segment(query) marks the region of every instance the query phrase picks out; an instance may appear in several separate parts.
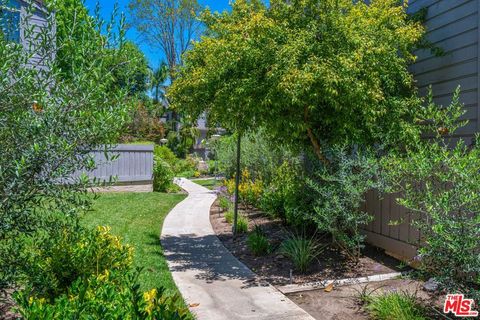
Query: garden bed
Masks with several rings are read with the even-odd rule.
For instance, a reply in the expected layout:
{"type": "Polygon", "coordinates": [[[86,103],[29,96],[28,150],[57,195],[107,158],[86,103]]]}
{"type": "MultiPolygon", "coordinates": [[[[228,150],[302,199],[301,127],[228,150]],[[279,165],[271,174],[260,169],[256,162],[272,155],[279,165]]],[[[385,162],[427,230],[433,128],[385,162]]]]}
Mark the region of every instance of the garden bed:
{"type": "MultiPolygon", "coordinates": [[[[247,234],[240,234],[233,240],[232,226],[224,217],[225,211],[220,207],[218,198],[210,209],[210,220],[216,234],[229,251],[258,275],[260,281],[267,281],[281,290],[283,286],[291,284],[298,285],[329,280],[337,280],[351,278],[358,278],[376,275],[384,275],[399,272],[406,271],[403,265],[397,260],[387,255],[380,249],[367,245],[363,251],[358,263],[352,262],[340,251],[329,246],[326,238],[324,251],[305,273],[295,271],[292,262],[276,250],[282,241],[289,236],[289,231],[283,226],[281,221],[269,218],[259,210],[253,209],[246,210],[242,206],[240,211],[243,216],[247,217],[250,231],[256,226],[261,226],[272,247],[271,252],[264,256],[254,256],[247,247],[247,234]]],[[[421,309],[421,316],[417,319],[437,319],[441,314],[441,308],[444,297],[431,294],[423,290],[423,282],[402,277],[392,279],[366,283],[352,282],[353,284],[335,287],[330,291],[322,288],[286,294],[290,299],[316,319],[355,320],[371,319],[371,315],[366,306],[366,299],[382,295],[395,294],[412,299],[412,304],[421,309]]]]}
{"type": "Polygon", "coordinates": [[[387,255],[383,251],[371,246],[366,247],[358,263],[351,262],[340,251],[327,246],[323,252],[304,274],[295,271],[292,263],[285,257],[275,250],[285,238],[289,235],[289,231],[283,227],[281,221],[268,218],[258,210],[241,210],[242,215],[247,216],[249,223],[249,230],[253,229],[255,225],[261,226],[272,246],[272,252],[264,256],[255,256],[249,250],[246,243],[247,234],[240,234],[234,241],[230,223],[225,220],[223,211],[219,206],[218,199],[211,208],[210,215],[211,223],[215,232],[225,246],[234,255],[264,280],[276,286],[281,286],[291,284],[302,284],[319,281],[360,277],[404,271],[399,261],[387,255]],[[289,277],[292,269],[292,278],[289,277]]]}
{"type": "Polygon", "coordinates": [[[372,318],[366,309],[365,304],[365,299],[369,299],[383,295],[395,293],[413,298],[416,303],[424,308],[423,315],[420,319],[449,319],[443,317],[440,311],[442,302],[442,297],[435,297],[422,290],[423,283],[418,281],[407,279],[394,279],[390,280],[365,284],[358,284],[336,288],[330,292],[326,292],[323,290],[318,290],[296,293],[287,295],[290,299],[316,319],[323,320],[367,320],[372,318]]]}

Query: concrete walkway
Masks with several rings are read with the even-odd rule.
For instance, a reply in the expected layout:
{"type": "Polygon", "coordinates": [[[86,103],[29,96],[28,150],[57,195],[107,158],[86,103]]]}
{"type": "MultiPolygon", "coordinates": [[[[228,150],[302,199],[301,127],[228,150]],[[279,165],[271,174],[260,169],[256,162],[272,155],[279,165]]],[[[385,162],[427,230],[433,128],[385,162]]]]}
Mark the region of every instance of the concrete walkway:
{"type": "Polygon", "coordinates": [[[161,240],[165,255],[174,280],[187,303],[198,320],[242,319],[301,320],[313,320],[312,317],[269,284],[256,282],[254,273],[238,260],[226,249],[215,235],[209,220],[209,210],[216,198],[214,192],[185,179],[180,179],[176,182],[189,193],[188,197],[174,208],[165,219],[162,232],[161,240]]]}

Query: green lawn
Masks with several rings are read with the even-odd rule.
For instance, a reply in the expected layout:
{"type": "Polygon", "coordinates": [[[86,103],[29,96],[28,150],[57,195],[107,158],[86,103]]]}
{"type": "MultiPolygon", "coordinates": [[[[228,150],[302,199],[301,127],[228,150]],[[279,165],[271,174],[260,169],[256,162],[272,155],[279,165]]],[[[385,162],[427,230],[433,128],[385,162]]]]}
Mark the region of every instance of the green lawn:
{"type": "Polygon", "coordinates": [[[93,211],[86,214],[83,218],[85,225],[93,227],[100,225],[107,225],[111,227],[113,233],[122,237],[125,243],[131,244],[135,249],[135,265],[144,268],[139,280],[143,290],[148,290],[157,287],[164,286],[170,294],[178,292],[167,266],[160,243],[159,238],[164,219],[168,213],[175,205],[187,196],[180,194],[145,193],[103,193],[96,202],[93,211]]]}
{"type": "Polygon", "coordinates": [[[214,178],[210,179],[194,180],[192,181],[211,190],[217,187],[222,185],[222,181],[214,178]]]}

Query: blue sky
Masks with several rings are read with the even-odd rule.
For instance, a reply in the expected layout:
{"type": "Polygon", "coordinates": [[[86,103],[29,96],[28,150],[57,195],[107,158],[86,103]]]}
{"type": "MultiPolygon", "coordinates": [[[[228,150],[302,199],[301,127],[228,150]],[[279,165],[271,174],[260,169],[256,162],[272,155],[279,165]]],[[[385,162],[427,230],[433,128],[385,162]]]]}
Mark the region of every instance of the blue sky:
{"type": "MultiPolygon", "coordinates": [[[[130,29],[132,30],[128,30],[127,37],[138,45],[139,45],[142,50],[145,54],[149,60],[152,67],[156,67],[163,58],[163,55],[157,50],[153,50],[144,43],[142,43],[141,39],[134,29],[130,29]]],[[[101,11],[102,15],[105,19],[109,18],[112,11],[116,2],[118,2],[121,11],[126,12],[128,20],[128,10],[127,6],[130,0],[119,0],[117,1],[100,1],[101,7],[101,11]]],[[[199,3],[203,6],[207,6],[213,11],[221,11],[229,9],[229,0],[199,0],[199,3]]],[[[85,4],[92,13],[98,0],[85,0],[85,4]]]]}

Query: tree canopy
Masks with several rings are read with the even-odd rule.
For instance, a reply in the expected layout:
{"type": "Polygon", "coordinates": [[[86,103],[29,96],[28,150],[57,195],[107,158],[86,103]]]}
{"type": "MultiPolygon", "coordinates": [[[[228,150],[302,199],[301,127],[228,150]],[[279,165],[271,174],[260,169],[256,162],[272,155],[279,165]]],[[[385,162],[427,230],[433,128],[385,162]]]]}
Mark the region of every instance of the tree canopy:
{"type": "Polygon", "coordinates": [[[416,58],[411,51],[421,39],[424,30],[420,23],[408,18],[405,5],[399,5],[397,0],[371,0],[369,6],[362,1],[338,0],[271,0],[269,8],[259,0],[238,0],[233,3],[231,12],[213,13],[206,11],[201,16],[208,30],[185,56],[184,63],[169,93],[174,106],[186,113],[197,116],[206,111],[211,122],[237,131],[264,126],[271,137],[296,146],[311,146],[319,158],[325,162],[324,145],[337,142],[372,143],[382,140],[397,141],[409,132],[406,120],[413,117],[413,110],[417,104],[414,83],[407,66],[416,58]]]}

